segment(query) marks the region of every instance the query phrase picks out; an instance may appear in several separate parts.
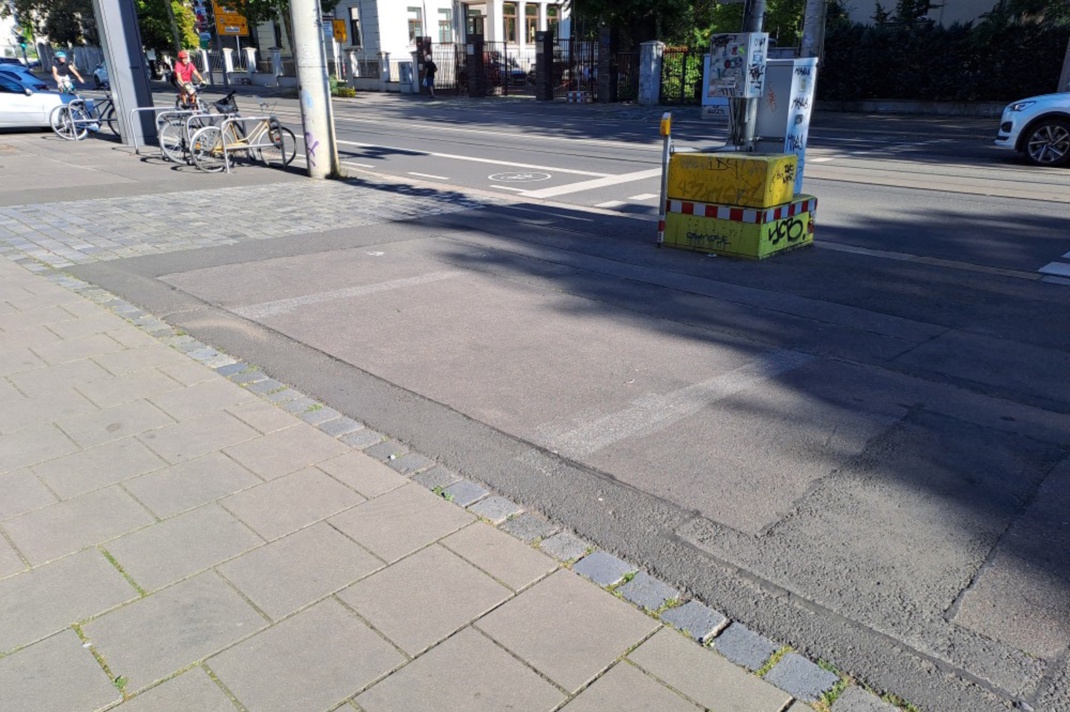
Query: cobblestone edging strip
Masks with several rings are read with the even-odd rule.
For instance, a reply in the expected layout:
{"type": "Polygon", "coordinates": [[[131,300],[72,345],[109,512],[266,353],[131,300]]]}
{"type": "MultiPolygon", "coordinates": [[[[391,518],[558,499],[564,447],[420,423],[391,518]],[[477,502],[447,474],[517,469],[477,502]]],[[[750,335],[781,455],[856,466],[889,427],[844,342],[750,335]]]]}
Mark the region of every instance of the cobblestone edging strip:
{"type": "Polygon", "coordinates": [[[898,708],[842,676],[743,626],[697,599],[688,599],[680,591],[635,566],[579,538],[546,519],[429,458],[310,397],[256,368],[197,340],[105,290],[21,256],[15,260],[53,282],[109,309],[144,331],[270,403],[294,415],[333,438],[373,458],[515,538],[547,554],[575,572],[693,640],[697,645],[719,653],[727,663],[739,666],[790,695],[796,702],[788,704],[792,712],[799,712],[800,701],[824,712],[893,712],[898,708]]]}

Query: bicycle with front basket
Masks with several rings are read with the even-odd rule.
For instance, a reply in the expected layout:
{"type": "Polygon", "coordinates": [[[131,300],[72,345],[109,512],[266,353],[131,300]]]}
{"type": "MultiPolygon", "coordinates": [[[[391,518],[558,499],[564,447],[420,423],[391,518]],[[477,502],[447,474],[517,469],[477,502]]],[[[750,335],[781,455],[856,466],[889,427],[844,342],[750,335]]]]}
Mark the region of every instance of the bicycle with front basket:
{"type": "Polygon", "coordinates": [[[248,158],[260,161],[267,165],[277,165],[288,166],[296,157],[296,137],[291,130],[282,126],[266,104],[260,100],[259,105],[266,115],[255,117],[244,117],[237,113],[229,115],[218,125],[203,126],[190,135],[190,155],[195,166],[202,171],[210,172],[229,171],[233,154],[243,154],[248,158]],[[246,122],[255,122],[251,128],[246,127],[246,122]]]}

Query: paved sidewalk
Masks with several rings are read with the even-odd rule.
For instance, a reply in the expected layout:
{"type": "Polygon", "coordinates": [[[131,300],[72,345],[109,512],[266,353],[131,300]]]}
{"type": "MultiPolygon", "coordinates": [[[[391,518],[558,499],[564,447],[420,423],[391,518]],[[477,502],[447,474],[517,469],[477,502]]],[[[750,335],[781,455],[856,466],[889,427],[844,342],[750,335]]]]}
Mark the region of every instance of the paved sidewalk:
{"type": "MultiPolygon", "coordinates": [[[[812,706],[837,712],[881,712],[895,709],[845,680],[582,540],[358,422],[359,414],[336,412],[228,354],[223,354],[94,286],[62,274],[67,263],[142,254],[137,247],[55,242],[48,258],[31,254],[55,231],[31,205],[12,205],[4,214],[25,228],[0,264],[0,707],[4,712],[185,711],[456,710],[719,710],[799,712],[812,706]]],[[[145,249],[184,249],[147,241],[145,249]]]]}

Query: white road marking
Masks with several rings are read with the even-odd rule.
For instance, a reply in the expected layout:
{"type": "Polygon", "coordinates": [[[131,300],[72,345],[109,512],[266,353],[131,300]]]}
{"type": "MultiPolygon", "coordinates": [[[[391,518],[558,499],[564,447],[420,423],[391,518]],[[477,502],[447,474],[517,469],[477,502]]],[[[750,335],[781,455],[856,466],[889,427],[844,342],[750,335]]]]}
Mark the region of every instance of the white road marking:
{"type": "Polygon", "coordinates": [[[659,195],[655,194],[645,193],[630,197],[629,200],[634,201],[644,201],[654,199],[658,199],[659,195]]]}
{"type": "Polygon", "coordinates": [[[1041,278],[1041,282],[1058,284],[1066,286],[1070,286],[1070,279],[1067,279],[1059,277],[1050,276],[1046,276],[1041,278]]]}
{"type": "Polygon", "coordinates": [[[367,148],[377,148],[400,152],[412,155],[425,156],[431,156],[455,160],[481,163],[542,171],[601,177],[607,176],[608,174],[596,172],[550,167],[468,156],[415,150],[389,146],[343,140],[339,139],[336,143],[343,145],[349,145],[367,148]]]}
{"type": "Polygon", "coordinates": [[[624,201],[614,200],[610,200],[599,204],[595,204],[595,207],[606,209],[611,209],[628,204],[624,201]]]}
{"type": "Polygon", "coordinates": [[[679,421],[696,414],[711,404],[800,367],[814,360],[814,356],[793,351],[781,350],[768,353],[764,357],[711,379],[665,394],[649,393],[634,400],[632,406],[619,412],[587,420],[574,429],[556,433],[548,429],[540,429],[551,449],[570,455],[587,456],[625,439],[649,435],[659,432],[679,421]]]}
{"type": "Polygon", "coordinates": [[[817,157],[809,159],[808,158],[808,162],[813,163],[820,163],[829,162],[835,159],[832,157],[817,157]]]}
{"type": "Polygon", "coordinates": [[[1063,254],[1062,257],[1064,259],[1070,259],[1070,252],[1063,254]]]}
{"type": "Polygon", "coordinates": [[[369,164],[358,163],[352,162],[348,162],[344,165],[348,165],[362,168],[366,168],[371,169],[376,167],[376,166],[369,164]]]}
{"type": "Polygon", "coordinates": [[[1064,277],[1070,277],[1070,264],[1056,262],[1052,262],[1037,271],[1043,274],[1057,275],[1064,277]]]}
{"type": "Polygon", "coordinates": [[[358,297],[385,291],[430,283],[459,276],[463,273],[459,271],[440,271],[409,278],[398,279],[380,283],[329,291],[292,298],[277,300],[236,308],[233,313],[249,319],[261,319],[286,314],[301,306],[354,297],[358,297]]]}
{"type": "Polygon", "coordinates": [[[496,184],[491,184],[490,187],[505,190],[519,192],[525,192],[526,189],[508,185],[496,184]]]}
{"type": "Polygon", "coordinates": [[[408,174],[413,176],[430,179],[447,181],[451,178],[447,177],[410,171],[408,174]]]}
{"type": "Polygon", "coordinates": [[[539,190],[524,193],[525,197],[540,199],[564,195],[646,179],[661,175],[663,169],[661,167],[631,173],[607,176],[587,181],[551,187],[539,190]]]}

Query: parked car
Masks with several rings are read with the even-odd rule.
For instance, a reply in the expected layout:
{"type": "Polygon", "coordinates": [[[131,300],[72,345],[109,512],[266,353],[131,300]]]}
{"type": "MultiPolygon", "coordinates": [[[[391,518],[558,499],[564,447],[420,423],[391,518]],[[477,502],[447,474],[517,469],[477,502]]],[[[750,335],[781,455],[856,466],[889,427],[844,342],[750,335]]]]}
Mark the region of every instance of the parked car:
{"type": "Polygon", "coordinates": [[[49,116],[54,108],[68,102],[71,98],[55,92],[37,92],[23,86],[7,75],[0,75],[0,128],[23,128],[50,127],[49,116]]]}
{"type": "Polygon", "coordinates": [[[1070,166],[1070,92],[1031,97],[1011,103],[1004,108],[995,143],[997,147],[1019,151],[1030,164],[1044,166],[1070,166]]]}
{"type": "Polygon", "coordinates": [[[23,86],[34,91],[45,91],[49,89],[49,85],[20,64],[19,65],[5,64],[0,64],[0,75],[12,78],[23,86]]]}
{"type": "Polygon", "coordinates": [[[22,61],[16,58],[10,57],[0,56],[0,66],[12,64],[22,66],[22,61]]]}
{"type": "Polygon", "coordinates": [[[108,88],[109,84],[107,67],[105,61],[101,61],[93,71],[94,80],[96,88],[101,89],[108,88]]]}

